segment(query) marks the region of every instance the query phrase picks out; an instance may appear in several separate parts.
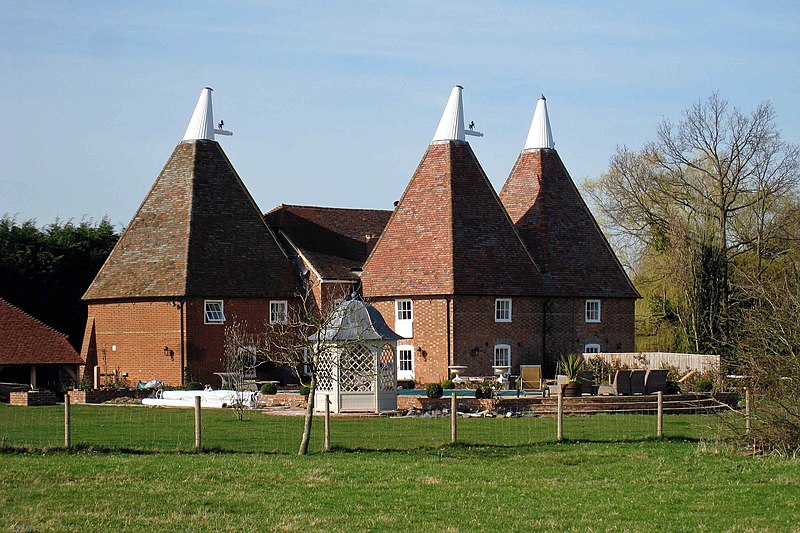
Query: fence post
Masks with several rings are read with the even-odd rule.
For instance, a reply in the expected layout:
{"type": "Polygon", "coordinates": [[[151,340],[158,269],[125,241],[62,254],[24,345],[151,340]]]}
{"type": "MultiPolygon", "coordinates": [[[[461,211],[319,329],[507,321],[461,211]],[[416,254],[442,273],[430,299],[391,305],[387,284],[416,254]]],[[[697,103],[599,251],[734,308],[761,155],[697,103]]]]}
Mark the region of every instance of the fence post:
{"type": "Polygon", "coordinates": [[[70,408],[70,403],[69,392],[66,392],[64,396],[64,444],[65,448],[71,448],[71,431],[70,408]]]}
{"type": "Polygon", "coordinates": [[[451,443],[456,444],[458,439],[457,436],[457,393],[453,392],[451,396],[451,443]]]}
{"type": "Polygon", "coordinates": [[[749,387],[744,387],[745,397],[745,422],[746,434],[750,435],[751,431],[751,395],[749,387]]]}
{"type": "Polygon", "coordinates": [[[657,437],[659,438],[663,437],[663,392],[658,390],[657,395],[657,406],[658,404],[657,413],[657,437]]]}
{"type": "Polygon", "coordinates": [[[557,397],[557,441],[560,442],[563,440],[563,392],[559,391],[557,397]]]}
{"type": "Polygon", "coordinates": [[[202,441],[201,400],[201,396],[196,394],[195,399],[195,450],[199,452],[202,448],[202,441]]]}
{"type": "Polygon", "coordinates": [[[93,369],[93,389],[96,390],[100,388],[100,367],[96,365],[93,369]]]}
{"type": "Polygon", "coordinates": [[[330,449],[330,403],[329,394],[325,394],[325,406],[324,429],[324,451],[329,453],[330,449]]]}

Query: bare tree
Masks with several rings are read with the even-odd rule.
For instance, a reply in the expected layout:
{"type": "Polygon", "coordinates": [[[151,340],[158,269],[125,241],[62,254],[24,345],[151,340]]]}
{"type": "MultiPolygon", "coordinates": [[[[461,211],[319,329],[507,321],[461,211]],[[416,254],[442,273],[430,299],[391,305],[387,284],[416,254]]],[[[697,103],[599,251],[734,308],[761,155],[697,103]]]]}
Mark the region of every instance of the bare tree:
{"type": "Polygon", "coordinates": [[[764,259],[771,253],[770,240],[781,224],[781,203],[786,194],[795,192],[800,179],[798,149],[783,142],[774,124],[774,111],[769,102],[763,102],[750,114],[729,107],[727,102],[713,94],[686,110],[677,123],[665,119],[657,128],[655,140],[635,153],[622,146],[612,158],[608,172],[595,181],[586,183],[586,190],[601,211],[601,219],[616,245],[626,249],[641,283],[649,282],[663,289],[664,306],[669,297],[676,303],[677,315],[687,338],[696,349],[723,351],[732,348],[731,327],[738,315],[740,299],[735,270],[752,255],[762,271],[764,259]]]}
{"type": "MultiPolygon", "coordinates": [[[[309,284],[297,296],[297,300],[289,306],[286,316],[265,320],[264,331],[256,335],[230,336],[231,345],[254,347],[259,362],[268,362],[290,369],[302,383],[307,384],[310,388],[304,422],[304,427],[298,454],[303,455],[307,454],[312,431],[315,398],[320,380],[328,383],[335,382],[342,369],[342,365],[347,365],[348,358],[338,356],[358,350],[364,341],[364,333],[369,324],[356,324],[350,338],[331,342],[328,333],[342,327],[344,307],[338,304],[343,300],[330,295],[321,306],[315,299],[312,288],[309,284]],[[332,361],[339,365],[338,374],[332,361]]],[[[362,372],[357,379],[370,379],[375,377],[362,372]]],[[[355,372],[346,372],[352,376],[355,372]]]]}
{"type": "Polygon", "coordinates": [[[237,321],[235,317],[225,328],[224,333],[225,337],[223,361],[225,370],[225,386],[233,391],[234,401],[229,406],[235,413],[238,420],[242,421],[249,402],[249,398],[253,391],[250,383],[254,383],[256,376],[256,368],[264,361],[258,357],[260,350],[260,340],[258,336],[250,331],[245,321],[237,321]]]}

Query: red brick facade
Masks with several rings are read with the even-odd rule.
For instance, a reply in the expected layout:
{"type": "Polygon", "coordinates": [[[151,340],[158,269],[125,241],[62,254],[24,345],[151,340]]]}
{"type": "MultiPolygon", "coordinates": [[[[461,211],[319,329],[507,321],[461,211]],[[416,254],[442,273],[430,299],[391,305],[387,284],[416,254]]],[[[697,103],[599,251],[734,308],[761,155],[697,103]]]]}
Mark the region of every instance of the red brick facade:
{"type": "MultiPolygon", "coordinates": [[[[117,371],[126,375],[130,384],[157,379],[168,385],[181,385],[185,367],[192,378],[206,384],[219,385],[221,380],[213,373],[225,371],[223,361],[225,325],[234,320],[247,323],[250,331],[264,332],[264,322],[269,316],[269,300],[255,299],[222,299],[226,322],[222,324],[205,324],[204,299],[192,298],[182,302],[160,301],[133,301],[89,304],[89,321],[94,323],[94,341],[96,352],[87,354],[88,367],[97,364],[104,375],[117,371]]],[[[84,339],[84,346],[92,344],[92,339],[84,339]]]]}

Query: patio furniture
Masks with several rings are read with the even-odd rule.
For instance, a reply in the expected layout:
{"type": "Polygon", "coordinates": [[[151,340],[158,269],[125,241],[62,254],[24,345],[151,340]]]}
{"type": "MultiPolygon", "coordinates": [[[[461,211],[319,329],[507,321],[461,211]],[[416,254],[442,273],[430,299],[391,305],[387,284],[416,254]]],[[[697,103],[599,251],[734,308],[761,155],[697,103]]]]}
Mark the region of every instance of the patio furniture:
{"type": "Polygon", "coordinates": [[[610,385],[600,385],[598,392],[602,395],[631,395],[631,384],[630,382],[631,370],[616,370],[612,379],[610,385]]]}
{"type": "Polygon", "coordinates": [[[667,378],[668,370],[664,369],[648,369],[645,378],[645,384],[646,394],[653,394],[657,392],[665,392],[667,385],[667,378]]]}
{"type": "Polygon", "coordinates": [[[594,372],[590,371],[585,371],[580,373],[579,382],[581,385],[581,394],[596,395],[598,389],[594,382],[595,379],[594,372]]]}
{"type": "Polygon", "coordinates": [[[631,371],[630,383],[631,391],[632,395],[640,394],[644,395],[646,392],[645,383],[645,379],[647,370],[643,369],[636,369],[631,371]]]}
{"type": "Polygon", "coordinates": [[[562,390],[562,385],[567,385],[567,376],[563,375],[557,375],[554,384],[548,385],[549,393],[551,395],[558,395],[562,390]]]}
{"type": "Polygon", "coordinates": [[[518,389],[523,391],[529,389],[540,391],[542,390],[542,369],[541,365],[520,365],[520,373],[518,385],[518,389]]]}

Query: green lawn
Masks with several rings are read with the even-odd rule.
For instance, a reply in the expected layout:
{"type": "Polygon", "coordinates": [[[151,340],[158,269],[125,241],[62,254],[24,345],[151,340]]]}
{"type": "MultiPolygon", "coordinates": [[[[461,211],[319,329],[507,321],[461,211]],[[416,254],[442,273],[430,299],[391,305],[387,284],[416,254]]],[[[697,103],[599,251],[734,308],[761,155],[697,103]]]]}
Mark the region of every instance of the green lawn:
{"type": "MultiPolygon", "coordinates": [[[[460,433],[468,444],[449,447],[448,420],[333,419],[333,441],[339,448],[332,454],[319,453],[319,440],[315,438],[312,455],[300,458],[293,455],[299,436],[301,419],[250,413],[242,424],[225,411],[204,412],[206,443],[238,452],[185,453],[192,445],[192,411],[79,405],[74,409],[75,441],[85,445],[167,451],[1,452],[0,458],[0,531],[193,531],[204,530],[279,531],[460,531],[637,530],[642,531],[797,530],[800,518],[800,461],[780,458],[752,458],[721,449],[702,440],[710,422],[703,417],[668,417],[665,429],[672,439],[645,440],[655,417],[568,417],[564,434],[572,439],[600,441],[623,437],[627,442],[551,443],[552,419],[461,419],[460,433]]],[[[0,405],[0,435],[42,445],[57,445],[61,436],[44,436],[63,427],[62,408],[15,408],[0,405]]]]}

